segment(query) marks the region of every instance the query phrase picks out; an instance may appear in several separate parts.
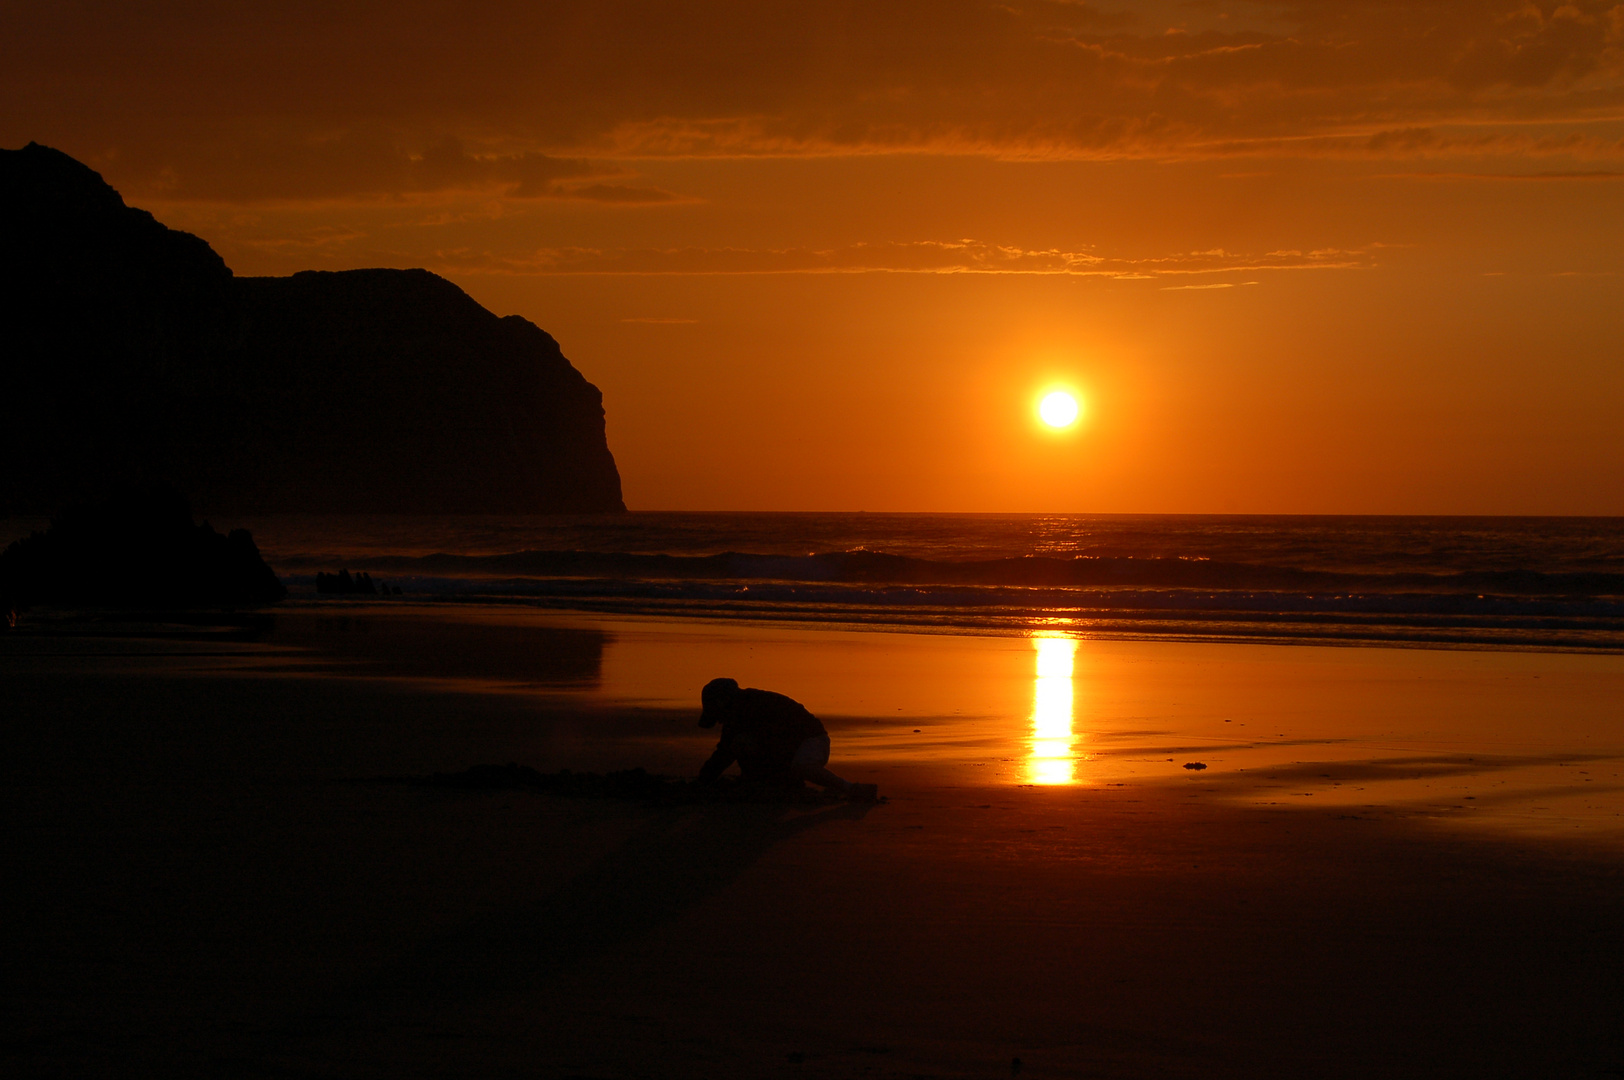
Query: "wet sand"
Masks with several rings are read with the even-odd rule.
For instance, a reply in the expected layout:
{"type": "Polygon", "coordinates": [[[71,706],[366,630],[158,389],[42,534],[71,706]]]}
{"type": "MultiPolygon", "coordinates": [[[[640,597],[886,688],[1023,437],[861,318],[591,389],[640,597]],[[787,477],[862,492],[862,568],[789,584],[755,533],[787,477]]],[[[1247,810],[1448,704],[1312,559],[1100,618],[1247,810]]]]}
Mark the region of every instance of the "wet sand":
{"type": "Polygon", "coordinates": [[[1057,660],[1032,641],[591,618],[517,611],[328,605],[280,612],[269,630],[129,636],[34,632],[0,639],[9,749],[4,761],[5,1070],[11,1075],[722,1077],[955,1076],[1029,1076],[1605,1076],[1624,1070],[1624,859],[1617,828],[1624,662],[1609,657],[1083,641],[1060,689],[1057,660]],[[691,770],[709,749],[689,703],[696,677],[724,673],[796,694],[827,720],[839,772],[879,782],[891,801],[872,808],[725,805],[661,808],[515,792],[440,791],[372,780],[516,760],[541,768],[691,770]]]}

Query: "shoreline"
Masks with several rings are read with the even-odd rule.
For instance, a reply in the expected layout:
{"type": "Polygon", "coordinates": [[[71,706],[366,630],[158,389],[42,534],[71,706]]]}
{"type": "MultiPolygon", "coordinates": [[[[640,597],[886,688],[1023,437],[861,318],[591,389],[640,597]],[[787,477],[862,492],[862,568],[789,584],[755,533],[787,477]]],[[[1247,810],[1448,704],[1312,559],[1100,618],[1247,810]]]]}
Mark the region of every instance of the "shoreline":
{"type": "Polygon", "coordinates": [[[525,594],[473,594],[325,597],[296,585],[286,600],[264,608],[156,610],[134,614],[122,609],[37,609],[20,613],[17,627],[25,635],[40,628],[81,633],[111,624],[137,632],[154,625],[171,623],[195,626],[273,618],[280,612],[367,613],[391,608],[455,610],[504,609],[553,616],[665,622],[724,623],[729,625],[864,633],[1022,638],[1053,629],[1083,641],[1275,646],[1624,656],[1624,642],[1595,644],[1547,643],[1549,635],[1512,641],[1465,637],[1363,637],[1354,635],[1283,633],[1277,634],[1170,633],[1101,627],[1102,620],[1012,614],[1001,623],[842,618],[810,611],[773,611],[747,606],[725,609],[695,608],[676,601],[667,608],[585,603],[578,598],[551,598],[525,594]]]}
{"type": "MultiPolygon", "coordinates": [[[[414,603],[512,604],[561,611],[943,632],[1017,634],[1058,626],[1088,638],[1524,649],[1624,653],[1624,519],[1226,516],[738,514],[646,513],[604,516],[259,515],[224,522],[249,528],[269,565],[308,603],[322,575],[349,569],[414,603]]],[[[0,520],[0,532],[21,526],[20,520],[0,520]]]]}

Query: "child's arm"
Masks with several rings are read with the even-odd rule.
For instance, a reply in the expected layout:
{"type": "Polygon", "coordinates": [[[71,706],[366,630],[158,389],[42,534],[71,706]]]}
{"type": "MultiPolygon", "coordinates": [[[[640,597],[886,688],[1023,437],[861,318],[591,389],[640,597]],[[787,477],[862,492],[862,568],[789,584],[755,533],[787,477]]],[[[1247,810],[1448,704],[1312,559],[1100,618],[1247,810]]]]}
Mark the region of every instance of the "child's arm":
{"type": "Polygon", "coordinates": [[[715,780],[736,760],[736,756],[731,746],[731,741],[724,735],[718,744],[714,752],[701,768],[698,779],[702,782],[711,782],[715,780]]]}

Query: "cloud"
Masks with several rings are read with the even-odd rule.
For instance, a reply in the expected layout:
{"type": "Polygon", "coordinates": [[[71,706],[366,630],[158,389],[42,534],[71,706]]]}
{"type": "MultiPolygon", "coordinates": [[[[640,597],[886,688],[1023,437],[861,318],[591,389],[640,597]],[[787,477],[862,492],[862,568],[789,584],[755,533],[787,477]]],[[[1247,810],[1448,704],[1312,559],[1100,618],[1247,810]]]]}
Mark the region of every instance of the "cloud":
{"type": "MultiPolygon", "coordinates": [[[[128,195],[176,201],[249,203],[351,201],[384,198],[443,201],[445,196],[483,195],[520,200],[568,199],[617,204],[643,204],[687,201],[680,195],[652,187],[623,183],[637,174],[623,162],[553,156],[533,150],[471,148],[454,136],[440,136],[422,146],[382,134],[349,131],[305,137],[257,131],[230,138],[225,151],[196,155],[181,165],[145,161],[146,182],[126,185],[128,195]]],[[[152,158],[151,148],[141,147],[124,157],[152,158]]]]}
{"type": "Polygon", "coordinates": [[[1228,289],[1233,287],[1260,284],[1251,280],[1251,282],[1194,284],[1161,287],[1163,291],[1198,290],[1228,289]]]}
{"type": "Polygon", "coordinates": [[[516,256],[461,251],[440,253],[433,267],[443,272],[527,275],[740,275],[896,273],[905,274],[1000,274],[1089,276],[1132,280],[1256,271],[1286,271],[1372,268],[1376,264],[1371,250],[1278,251],[1249,256],[1219,249],[1142,258],[1113,257],[1090,252],[1027,249],[973,240],[859,244],[823,249],[799,248],[764,249],[740,248],[601,249],[582,247],[551,248],[516,256]]]}
{"type": "Polygon", "coordinates": [[[1484,172],[1415,172],[1379,174],[1378,179],[1404,179],[1446,181],[1588,181],[1624,179],[1624,172],[1599,170],[1583,171],[1509,172],[1490,173],[1484,172]]]}
{"type": "Polygon", "coordinates": [[[631,204],[643,204],[685,201],[680,196],[655,188],[596,183],[572,188],[563,188],[553,193],[551,197],[582,199],[606,203],[631,204]]]}
{"type": "Polygon", "coordinates": [[[341,225],[328,225],[305,228],[283,233],[275,237],[258,239],[252,245],[269,251],[316,251],[329,248],[340,248],[366,238],[367,233],[341,225]]]}
{"type": "Polygon", "coordinates": [[[453,6],[428,0],[270,1],[248,6],[176,0],[7,5],[0,16],[0,136],[11,146],[35,137],[108,164],[138,193],[167,186],[178,197],[246,200],[409,196],[466,186],[508,197],[647,203],[675,201],[672,194],[632,182],[634,158],[923,153],[1085,159],[1348,155],[1380,158],[1563,155],[1624,159],[1624,4],[1616,0],[1266,0],[1242,6],[1100,0],[874,0],[788,5],[745,0],[484,0],[453,6]]]}

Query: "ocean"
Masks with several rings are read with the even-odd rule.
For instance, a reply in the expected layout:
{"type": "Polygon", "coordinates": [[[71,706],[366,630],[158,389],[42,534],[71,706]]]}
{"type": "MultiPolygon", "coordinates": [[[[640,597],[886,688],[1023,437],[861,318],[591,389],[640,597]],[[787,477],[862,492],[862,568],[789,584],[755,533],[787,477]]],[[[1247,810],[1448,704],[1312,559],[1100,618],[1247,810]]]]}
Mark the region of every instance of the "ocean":
{"type": "Polygon", "coordinates": [[[1624,518],[1538,518],[635,512],[616,516],[277,516],[221,525],[246,525],[294,596],[314,598],[318,571],[364,571],[415,601],[500,603],[611,613],[798,622],[984,634],[1063,633],[1076,636],[1592,651],[1624,650],[1624,518]]]}

